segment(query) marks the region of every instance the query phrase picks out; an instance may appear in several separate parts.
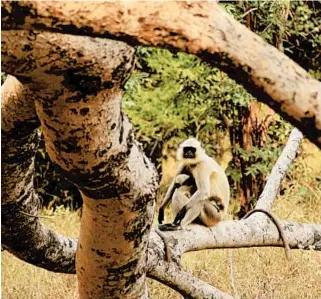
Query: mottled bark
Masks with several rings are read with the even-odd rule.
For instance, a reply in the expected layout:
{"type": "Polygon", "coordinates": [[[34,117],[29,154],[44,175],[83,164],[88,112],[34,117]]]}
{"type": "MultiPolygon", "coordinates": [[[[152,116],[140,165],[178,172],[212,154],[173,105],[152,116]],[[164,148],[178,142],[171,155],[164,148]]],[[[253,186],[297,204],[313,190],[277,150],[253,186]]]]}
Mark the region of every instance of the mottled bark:
{"type": "Polygon", "coordinates": [[[34,172],[34,155],[38,145],[39,137],[38,130],[39,124],[34,105],[35,96],[14,77],[8,76],[1,88],[1,104],[2,120],[1,149],[2,153],[1,190],[1,231],[2,247],[27,262],[51,271],[69,273],[74,270],[75,252],[77,241],[71,238],[67,238],[56,233],[47,227],[42,225],[37,215],[38,199],[34,192],[33,180],[34,172]]]}
{"type": "Polygon", "coordinates": [[[124,43],[94,38],[48,33],[21,31],[9,31],[2,34],[3,71],[15,75],[36,95],[36,108],[50,158],[56,163],[63,175],[78,186],[83,197],[84,207],[76,259],[76,266],[80,298],[147,298],[146,280],[146,251],[148,238],[154,211],[154,200],[156,195],[157,177],[155,169],[134,139],[131,125],[121,110],[121,85],[133,67],[134,49],[124,43]]]}
{"type": "Polygon", "coordinates": [[[125,41],[130,44],[141,44],[166,47],[194,54],[222,69],[254,95],[259,101],[263,101],[297,127],[313,142],[321,148],[321,84],[290,59],[274,47],[267,44],[258,36],[239,23],[221,9],[216,3],[208,2],[112,2],[40,2],[23,1],[19,2],[2,2],[2,26],[4,30],[19,28],[28,28],[49,30],[67,33],[106,37],[125,41]]]}

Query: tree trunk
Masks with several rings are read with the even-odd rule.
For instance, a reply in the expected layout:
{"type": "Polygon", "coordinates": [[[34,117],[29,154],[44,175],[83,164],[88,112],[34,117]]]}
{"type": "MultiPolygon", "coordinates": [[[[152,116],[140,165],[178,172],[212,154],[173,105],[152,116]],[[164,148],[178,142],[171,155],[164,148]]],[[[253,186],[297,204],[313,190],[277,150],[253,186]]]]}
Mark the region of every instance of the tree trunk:
{"type": "MultiPolygon", "coordinates": [[[[242,149],[249,153],[253,150],[253,148],[261,149],[266,145],[268,128],[273,120],[275,114],[273,110],[266,106],[252,100],[247,107],[239,107],[236,120],[230,128],[230,134],[231,144],[233,149],[242,149]]],[[[246,174],[249,166],[261,163],[260,159],[253,157],[244,157],[244,154],[237,150],[233,154],[232,162],[231,162],[234,168],[239,170],[241,174],[240,180],[236,183],[238,199],[240,202],[241,208],[238,216],[241,218],[251,209],[255,206],[256,200],[263,189],[265,180],[265,176],[261,174],[254,176],[251,174],[246,174]]]]}
{"type": "Polygon", "coordinates": [[[154,212],[157,181],[156,171],[134,139],[131,125],[121,110],[121,85],[133,67],[134,50],[123,43],[119,42],[58,34],[21,31],[3,32],[3,46],[2,50],[4,71],[14,75],[23,82],[35,94],[37,111],[49,156],[63,175],[80,188],[84,204],[83,214],[76,258],[76,266],[80,298],[147,298],[147,290],[145,282],[146,272],[146,248],[154,212]]]}

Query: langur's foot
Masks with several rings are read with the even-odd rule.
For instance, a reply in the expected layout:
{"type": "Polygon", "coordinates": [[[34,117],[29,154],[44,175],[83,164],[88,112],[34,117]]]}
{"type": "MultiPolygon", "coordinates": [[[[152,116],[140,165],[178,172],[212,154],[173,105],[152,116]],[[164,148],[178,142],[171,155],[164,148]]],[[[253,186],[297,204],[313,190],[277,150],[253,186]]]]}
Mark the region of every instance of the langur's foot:
{"type": "Polygon", "coordinates": [[[167,224],[163,224],[158,226],[159,230],[164,231],[172,231],[179,230],[182,228],[178,225],[173,223],[165,223],[167,224]]]}

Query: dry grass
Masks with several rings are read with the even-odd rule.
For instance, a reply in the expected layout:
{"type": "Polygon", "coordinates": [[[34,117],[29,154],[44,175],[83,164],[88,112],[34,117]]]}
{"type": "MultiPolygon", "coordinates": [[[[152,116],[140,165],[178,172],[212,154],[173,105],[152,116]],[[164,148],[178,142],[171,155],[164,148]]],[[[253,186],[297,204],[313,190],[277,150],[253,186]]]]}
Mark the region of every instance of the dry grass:
{"type": "MultiPolygon", "coordinates": [[[[234,275],[236,287],[241,298],[257,298],[276,299],[321,298],[321,252],[292,250],[292,260],[288,263],[285,258],[283,248],[251,248],[249,249],[233,249],[233,257],[234,275]]],[[[2,252],[2,298],[9,299],[32,299],[49,298],[62,299],[77,298],[77,284],[75,275],[55,274],[27,264],[17,259],[6,252],[2,252]]],[[[300,178],[300,184],[295,184],[291,187],[287,186],[287,192],[278,198],[275,204],[274,211],[280,218],[295,221],[321,223],[321,191],[315,180],[300,178]]],[[[183,265],[200,278],[229,293],[233,294],[230,284],[229,269],[229,259],[228,250],[209,250],[200,252],[186,254],[183,259],[183,265]]],[[[63,234],[71,236],[77,236],[79,228],[79,221],[76,213],[59,210],[51,221],[45,218],[44,222],[63,234]]],[[[177,293],[154,281],[149,280],[151,298],[182,298],[177,293]]],[[[306,177],[311,177],[311,173],[306,173],[306,177]]]]}
{"type": "MultiPolygon", "coordinates": [[[[5,250],[2,254],[2,258],[1,262],[2,266],[2,298],[9,299],[63,299],[77,298],[77,285],[76,276],[74,275],[61,274],[50,272],[23,262],[7,252],[5,250]]],[[[43,222],[57,231],[68,236],[77,237],[78,235],[80,224],[78,215],[74,212],[70,212],[60,208],[54,215],[51,211],[46,211],[42,214],[54,217],[52,219],[43,219],[43,222]]]]}

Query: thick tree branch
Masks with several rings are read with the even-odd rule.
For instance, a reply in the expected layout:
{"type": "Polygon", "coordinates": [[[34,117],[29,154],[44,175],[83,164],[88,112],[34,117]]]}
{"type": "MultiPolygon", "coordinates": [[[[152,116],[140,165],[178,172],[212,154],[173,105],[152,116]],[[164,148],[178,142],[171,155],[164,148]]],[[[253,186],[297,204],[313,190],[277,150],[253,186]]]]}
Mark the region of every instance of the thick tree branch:
{"type": "Polygon", "coordinates": [[[262,39],[235,20],[221,9],[216,3],[206,2],[189,3],[183,2],[46,2],[20,1],[22,2],[2,2],[2,25],[4,30],[19,28],[25,29],[30,28],[93,36],[98,36],[124,40],[130,44],[141,44],[166,47],[194,54],[226,71],[229,75],[242,85],[260,101],[263,101],[301,130],[309,139],[321,148],[321,84],[286,56],[275,48],[265,43],[262,39]]]}
{"type": "MultiPolygon", "coordinates": [[[[186,252],[208,249],[227,248],[260,247],[268,246],[279,247],[283,247],[283,243],[275,226],[269,219],[254,216],[246,220],[230,221],[223,221],[214,227],[208,228],[198,225],[192,225],[187,229],[174,232],[166,232],[166,236],[172,249],[174,259],[180,258],[181,255],[186,252]]],[[[281,221],[280,223],[287,237],[291,249],[313,249],[321,252],[321,224],[300,224],[293,222],[289,222],[281,221]]],[[[150,242],[156,243],[157,234],[153,232],[150,242]]]]}
{"type": "Polygon", "coordinates": [[[133,67],[134,49],[122,42],[77,36],[72,36],[55,33],[17,30],[4,33],[2,37],[3,64],[5,71],[16,76],[35,94],[36,108],[50,158],[56,163],[63,175],[78,186],[83,197],[84,205],[77,255],[77,274],[80,298],[143,298],[147,297],[146,278],[146,248],[154,212],[157,181],[157,172],[134,139],[131,125],[121,109],[121,85],[133,67]]]}
{"type": "MultiPolygon", "coordinates": [[[[32,33],[25,31],[12,31],[3,35],[4,45],[2,49],[4,56],[4,65],[7,71],[21,77],[34,91],[40,99],[36,101],[39,116],[44,124],[43,130],[47,140],[47,146],[50,145],[49,152],[54,160],[62,166],[62,170],[67,177],[69,174],[67,170],[72,166],[73,172],[80,168],[82,170],[78,175],[79,181],[83,175],[81,164],[76,161],[71,159],[67,160],[69,151],[62,156],[56,154],[57,141],[52,140],[52,129],[56,140],[59,133],[59,127],[64,123],[61,114],[68,112],[69,105],[74,109],[85,109],[74,104],[66,104],[64,108],[56,109],[52,107],[61,101],[61,103],[68,103],[68,90],[65,90],[66,85],[61,85],[60,82],[65,82],[65,72],[69,77],[69,81],[74,74],[70,71],[65,71],[68,67],[68,59],[76,54],[86,58],[77,65],[77,79],[81,81],[83,75],[81,66],[88,66],[88,60],[93,61],[95,57],[90,55],[95,53],[95,43],[89,42],[88,38],[75,37],[71,37],[46,33],[41,34],[36,32],[32,33]],[[62,44],[66,47],[60,50],[67,55],[61,61],[55,58],[55,54],[60,52],[55,52],[54,44],[56,44],[58,49],[62,44]],[[59,89],[63,89],[64,101],[59,100],[59,89]],[[50,61],[35,59],[41,54],[42,57],[50,57],[50,61]],[[24,49],[29,49],[33,49],[32,55],[26,56],[24,49]],[[59,71],[47,72],[45,69],[56,70],[59,62],[59,71]],[[42,88],[41,92],[36,88],[39,84],[42,88]],[[80,44],[86,44],[86,48],[79,47],[80,44]],[[82,52],[89,48],[87,54],[82,52]],[[32,39],[26,38],[32,35],[32,39]],[[51,86],[47,85],[50,80],[51,86]],[[53,43],[48,41],[56,40],[53,43]],[[73,50],[77,47],[78,51],[73,50]]],[[[83,184],[77,183],[82,191],[84,200],[84,209],[82,221],[82,227],[85,222],[85,233],[81,231],[79,244],[80,252],[84,249],[87,244],[83,241],[98,233],[103,233],[106,222],[95,221],[93,217],[97,218],[108,215],[108,222],[111,222],[113,233],[115,225],[113,219],[113,213],[116,213],[118,218],[121,204],[125,204],[130,208],[130,203],[126,197],[118,198],[114,203],[110,197],[107,203],[89,198],[87,194],[95,194],[93,187],[87,190],[87,186],[93,176],[91,173],[91,177],[81,179],[83,184]],[[117,202],[123,200],[119,207],[117,202]]],[[[194,290],[196,298],[207,297],[219,294],[221,299],[230,297],[211,286],[195,278],[172,264],[171,268],[176,267],[175,270],[179,270],[180,275],[177,278],[175,272],[172,274],[172,278],[168,277],[167,281],[172,281],[172,285],[180,292],[185,295],[194,296],[194,290]],[[194,287],[191,283],[195,283],[194,287]]],[[[95,279],[95,275],[102,277],[104,282],[112,281],[108,275],[104,275],[97,270],[90,277],[82,270],[91,267],[95,267],[93,260],[101,265],[114,275],[107,261],[102,260],[102,254],[107,255],[112,255],[105,248],[110,248],[114,251],[114,242],[109,240],[112,236],[106,237],[96,239],[96,243],[89,248],[91,252],[95,249],[95,256],[90,257],[91,263],[86,263],[79,265],[82,262],[79,257],[80,253],[77,254],[78,260],[78,265],[77,272],[79,280],[86,279],[86,281],[95,279]],[[97,246],[104,246],[104,249],[97,246]]],[[[80,285],[82,294],[93,294],[92,288],[97,286],[96,282],[92,285],[80,285]]],[[[109,100],[107,107],[111,118],[114,114],[118,120],[117,111],[111,111],[113,98],[107,94],[104,98],[109,100]]],[[[68,127],[64,127],[60,136],[59,142],[63,142],[66,133],[73,125],[71,117],[69,117],[68,127]]],[[[87,113],[93,113],[94,107],[90,107],[90,99],[85,101],[87,95],[83,93],[82,98],[88,109],[87,113]]],[[[110,80],[118,77],[108,77],[111,71],[106,72],[106,69],[102,69],[102,74],[110,80]]],[[[142,182],[143,174],[139,172],[140,180],[135,179],[135,183],[142,182]]],[[[113,177],[109,179],[115,186],[114,182],[122,178],[113,177]]],[[[89,156],[86,161],[97,162],[89,156]]],[[[140,194],[144,190],[144,186],[139,186],[140,194]]],[[[83,135],[78,134],[79,145],[83,135]]],[[[119,124],[125,128],[127,123],[123,119],[124,123],[119,124]]],[[[129,173],[124,176],[127,180],[131,178],[129,173]]],[[[90,152],[86,151],[89,146],[86,146],[85,154],[90,155],[90,152]]],[[[142,165],[133,166],[133,169],[138,169],[142,165]]],[[[109,188],[106,194],[113,194],[109,188]]],[[[97,46],[101,47],[100,41],[97,40],[97,46]]],[[[104,288],[103,293],[105,294],[109,291],[104,288]]],[[[111,86],[118,85],[116,80],[111,86]]],[[[126,227],[126,224],[120,224],[121,227],[126,227]]],[[[105,44],[105,48],[108,49],[109,44],[105,44]]],[[[135,188],[131,187],[132,192],[135,192],[135,188]]],[[[100,99],[95,98],[95,104],[100,99]]],[[[120,228],[117,228],[117,235],[118,235],[120,228]]],[[[143,265],[141,259],[138,264],[143,265]]],[[[113,63],[118,63],[115,58],[113,63]]],[[[88,259],[88,254],[83,255],[88,259]]],[[[74,272],[74,267],[69,271],[74,272]]],[[[104,129],[108,132],[108,126],[104,129]]],[[[88,73],[86,68],[83,72],[88,73]]],[[[134,160],[137,162],[137,155],[134,160]]],[[[105,63],[105,68],[109,65],[105,63]]],[[[83,112],[79,114],[85,116],[83,112]]],[[[87,140],[89,135],[85,135],[87,140]]],[[[75,154],[75,150],[70,153],[75,154]]],[[[109,177],[113,174],[109,172],[109,177]]],[[[31,235],[34,230],[30,230],[31,235]]],[[[135,238],[139,238],[136,233],[135,238]]],[[[120,99],[117,95],[116,100],[120,99]]],[[[75,174],[70,177],[74,178],[75,174]]],[[[93,119],[92,115],[89,119],[93,119]]],[[[110,42],[116,47],[113,42],[110,42]]],[[[88,72],[91,72],[89,67],[88,72]]],[[[101,105],[96,106],[101,108],[101,105]]],[[[109,132],[110,136],[113,133],[109,132]]],[[[36,206],[32,205],[33,209],[36,206]]],[[[140,227],[140,232],[143,233],[140,227]]],[[[145,271],[148,271],[146,266],[145,271]]],[[[97,290],[95,295],[97,297],[97,290]]]]}
{"type": "Polygon", "coordinates": [[[1,191],[2,195],[1,202],[1,211],[2,219],[1,226],[2,246],[19,258],[27,262],[51,271],[69,273],[74,270],[76,243],[75,239],[65,237],[42,225],[37,217],[38,199],[34,192],[33,180],[34,170],[34,154],[38,146],[39,136],[37,129],[39,124],[34,105],[35,96],[14,77],[9,76],[1,88],[1,103],[2,121],[1,148],[2,152],[1,191]],[[33,217],[23,213],[34,215],[33,217]]]}

